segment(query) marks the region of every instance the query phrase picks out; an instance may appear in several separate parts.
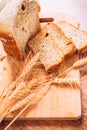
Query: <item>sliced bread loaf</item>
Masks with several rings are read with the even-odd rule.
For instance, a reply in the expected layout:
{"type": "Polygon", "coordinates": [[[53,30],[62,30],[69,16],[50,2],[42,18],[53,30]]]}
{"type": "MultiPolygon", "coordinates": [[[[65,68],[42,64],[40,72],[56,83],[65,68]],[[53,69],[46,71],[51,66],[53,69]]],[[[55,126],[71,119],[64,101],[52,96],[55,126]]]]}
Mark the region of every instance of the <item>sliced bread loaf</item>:
{"type": "Polygon", "coordinates": [[[50,34],[47,33],[44,29],[44,27],[35,37],[28,42],[29,47],[32,49],[35,54],[38,52],[40,52],[40,59],[46,70],[48,71],[56,67],[57,66],[59,66],[62,62],[64,58],[64,54],[62,50],[57,46],[56,45],[53,39],[50,35],[50,34]]]}
{"type": "Polygon", "coordinates": [[[55,23],[47,23],[44,27],[44,29],[47,33],[51,35],[54,40],[56,45],[60,48],[62,49],[60,50],[63,50],[65,56],[68,55],[72,55],[75,51],[75,47],[71,39],[66,37],[62,30],[58,27],[57,26],[55,23]]]}
{"type": "Polygon", "coordinates": [[[62,62],[64,58],[64,55],[60,48],[57,47],[54,42],[51,36],[49,34],[48,37],[47,35],[41,43],[40,50],[40,59],[46,70],[48,71],[56,67],[57,66],[59,66],[62,62]]]}
{"type": "Polygon", "coordinates": [[[57,23],[58,27],[60,27],[63,31],[67,37],[71,38],[75,45],[78,51],[80,52],[84,49],[87,48],[87,33],[86,32],[81,30],[70,24],[66,22],[62,21],[57,23]]]}
{"type": "Polygon", "coordinates": [[[0,15],[0,39],[2,42],[5,50],[8,54],[8,55],[19,58],[20,59],[24,58],[25,54],[25,50],[27,41],[33,37],[39,30],[40,28],[39,17],[38,13],[40,9],[40,7],[36,1],[37,0],[32,0],[29,4],[29,0],[12,0],[1,10],[0,15]]]}

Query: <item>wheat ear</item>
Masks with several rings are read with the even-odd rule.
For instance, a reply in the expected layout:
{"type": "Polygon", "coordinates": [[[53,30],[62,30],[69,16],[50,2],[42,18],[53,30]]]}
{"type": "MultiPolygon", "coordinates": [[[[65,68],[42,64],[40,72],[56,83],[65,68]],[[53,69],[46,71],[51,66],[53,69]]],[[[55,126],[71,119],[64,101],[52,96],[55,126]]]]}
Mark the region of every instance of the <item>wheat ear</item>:
{"type": "Polygon", "coordinates": [[[73,64],[73,68],[77,68],[87,64],[87,57],[82,59],[81,59],[77,61],[73,64]]]}
{"type": "Polygon", "coordinates": [[[10,85],[9,86],[3,93],[0,98],[0,103],[1,101],[5,96],[9,96],[13,91],[18,84],[20,84],[20,82],[22,82],[26,81],[26,77],[30,75],[29,74],[32,70],[35,65],[36,65],[39,58],[39,53],[38,53],[32,58],[31,59],[28,63],[27,61],[27,63],[24,67],[22,72],[16,80],[10,85]]]}
{"type": "Polygon", "coordinates": [[[34,93],[31,94],[20,101],[13,106],[12,108],[7,114],[14,112],[26,105],[28,103],[34,98],[35,98],[36,94],[34,93]]]}
{"type": "Polygon", "coordinates": [[[21,108],[27,104],[27,103],[31,102],[35,102],[35,99],[36,101],[39,97],[40,96],[41,98],[41,94],[43,97],[43,94],[47,92],[49,87],[48,85],[47,87],[45,87],[39,92],[36,93],[38,94],[34,93],[33,93],[26,97],[22,100],[15,104],[9,112],[10,113],[15,111],[21,108]]]}
{"type": "Polygon", "coordinates": [[[35,79],[33,79],[29,82],[21,82],[17,88],[16,88],[14,92],[13,90],[13,92],[8,98],[8,100],[11,100],[15,98],[15,99],[19,99],[19,100],[24,98],[25,96],[29,95],[30,92],[33,87],[37,86],[37,80],[35,79]]]}
{"type": "Polygon", "coordinates": [[[58,77],[61,77],[65,75],[73,69],[75,69],[87,64],[87,57],[83,59],[81,59],[77,61],[68,69],[64,71],[60,74],[59,73],[58,77]]]}
{"type": "Polygon", "coordinates": [[[51,84],[53,84],[62,85],[64,88],[64,84],[66,86],[67,85],[72,87],[73,88],[81,86],[80,85],[80,83],[78,79],[66,78],[55,78],[52,82],[51,80],[51,84]]]}
{"type": "Polygon", "coordinates": [[[17,86],[16,90],[14,90],[12,94],[7,98],[6,99],[2,104],[0,107],[1,111],[0,112],[0,121],[2,121],[2,119],[6,116],[9,111],[14,105],[15,104],[17,104],[15,103],[21,100],[27,96],[28,96],[31,90],[36,84],[36,80],[32,79],[29,83],[28,81],[28,84],[24,82],[25,83],[20,83],[18,87],[17,86]]]}
{"type": "MultiPolygon", "coordinates": [[[[36,81],[36,79],[33,79],[29,82],[21,82],[13,92],[7,99],[7,100],[4,101],[0,107],[1,108],[2,107],[3,109],[4,104],[6,108],[6,104],[8,101],[9,106],[12,100],[15,100],[13,101],[21,100],[28,95],[29,95],[30,92],[33,87],[37,86],[36,81]]],[[[1,112],[1,111],[0,110],[0,112],[1,112]]]]}
{"type": "Polygon", "coordinates": [[[36,104],[36,102],[37,104],[39,100],[47,93],[50,88],[49,84],[48,86],[44,86],[44,87],[40,92],[36,93],[35,98],[32,100],[30,100],[32,101],[27,104],[26,105],[14,119],[10,122],[4,130],[7,130],[15,121],[27,108],[31,106],[36,104]]]}

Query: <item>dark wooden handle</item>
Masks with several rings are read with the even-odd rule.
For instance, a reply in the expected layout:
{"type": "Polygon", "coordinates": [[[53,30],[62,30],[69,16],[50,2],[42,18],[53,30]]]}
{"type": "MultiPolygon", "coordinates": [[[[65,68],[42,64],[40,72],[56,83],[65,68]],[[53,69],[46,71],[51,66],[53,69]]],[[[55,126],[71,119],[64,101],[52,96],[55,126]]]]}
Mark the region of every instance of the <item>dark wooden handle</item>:
{"type": "Polygon", "coordinates": [[[41,24],[43,22],[53,22],[54,20],[54,18],[50,17],[46,18],[40,18],[40,19],[41,24]]]}

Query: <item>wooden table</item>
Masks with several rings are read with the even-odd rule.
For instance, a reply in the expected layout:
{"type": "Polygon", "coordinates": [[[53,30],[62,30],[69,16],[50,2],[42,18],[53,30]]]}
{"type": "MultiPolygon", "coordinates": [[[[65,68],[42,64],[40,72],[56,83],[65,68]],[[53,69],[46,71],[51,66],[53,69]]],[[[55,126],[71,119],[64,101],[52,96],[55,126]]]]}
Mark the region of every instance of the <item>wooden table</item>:
{"type": "MultiPolygon", "coordinates": [[[[84,68],[81,68],[81,86],[82,96],[81,94],[82,100],[82,118],[80,120],[76,121],[61,121],[53,120],[55,121],[49,120],[42,120],[44,121],[38,120],[39,121],[33,120],[22,121],[17,121],[8,129],[11,130],[87,130],[87,66],[84,66],[84,68]]],[[[43,6],[42,8],[42,12],[43,10],[47,12],[48,11],[60,12],[76,16],[78,19],[80,24],[80,28],[85,30],[87,31],[87,0],[40,0],[41,6],[43,6]],[[46,7],[45,5],[46,3],[46,7]]],[[[3,121],[0,125],[0,130],[3,130],[5,126],[10,122],[8,121],[3,121]]]]}

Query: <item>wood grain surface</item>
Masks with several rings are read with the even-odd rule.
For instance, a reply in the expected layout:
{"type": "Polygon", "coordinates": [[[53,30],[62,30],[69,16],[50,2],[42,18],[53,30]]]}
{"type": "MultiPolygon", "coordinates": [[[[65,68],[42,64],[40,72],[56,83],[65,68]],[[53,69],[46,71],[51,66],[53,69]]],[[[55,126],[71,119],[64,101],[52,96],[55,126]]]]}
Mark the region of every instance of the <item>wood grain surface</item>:
{"type": "MultiPolygon", "coordinates": [[[[54,84],[50,89],[36,105],[34,105],[32,109],[29,109],[29,108],[18,118],[26,120],[27,119],[33,119],[33,120],[37,119],[41,120],[39,119],[64,119],[71,120],[71,119],[75,120],[81,117],[81,101],[80,90],[78,87],[78,85],[75,85],[71,87],[70,85],[62,85],[62,87],[58,85],[58,87],[57,88],[54,84]],[[68,106],[69,104],[69,108],[68,106]]],[[[3,62],[0,63],[0,84],[3,84],[1,85],[0,86],[0,92],[4,91],[3,89],[7,88],[9,84],[13,81],[14,75],[11,73],[15,71],[13,68],[14,64],[15,63],[8,62],[8,61],[7,57],[3,62]],[[8,79],[4,81],[6,82],[3,82],[3,79],[8,79]],[[10,64],[13,64],[13,65],[12,68],[10,64]],[[2,68],[6,68],[5,70],[2,68]]],[[[54,22],[62,21],[64,20],[72,24],[77,27],[78,27],[78,22],[76,18],[68,15],[66,15],[62,13],[42,13],[41,11],[40,16],[40,17],[44,18],[48,17],[53,16],[54,20],[54,22]]],[[[79,59],[79,55],[77,54],[75,55],[65,59],[64,63],[63,63],[62,67],[60,67],[59,71],[60,73],[71,66],[73,63],[79,59]]],[[[79,68],[78,69],[74,69],[70,72],[68,73],[68,77],[74,79],[78,79],[76,80],[80,81],[80,77],[79,68]]],[[[18,114],[16,113],[20,113],[18,112],[20,111],[12,113],[9,115],[7,115],[6,119],[10,119],[10,120],[18,114]]],[[[41,71],[39,72],[38,73],[38,77],[44,77],[41,79],[44,79],[45,75],[46,74],[41,72],[41,71]]],[[[3,56],[3,46],[0,46],[0,52],[3,56]]],[[[41,23],[41,27],[42,26],[47,23],[45,22],[46,23],[41,23]]],[[[2,45],[1,43],[0,45],[2,45]]]]}
{"type": "MultiPolygon", "coordinates": [[[[80,71],[81,75],[81,88],[82,96],[81,94],[82,100],[82,118],[80,120],[76,121],[63,121],[53,120],[55,121],[51,120],[42,120],[42,121],[40,120],[36,121],[38,120],[33,120],[29,121],[29,120],[25,121],[23,120],[17,121],[8,129],[11,130],[87,130],[87,66],[83,66],[85,67],[82,67],[80,71]]],[[[51,10],[50,6],[53,7],[52,10],[53,11],[65,13],[70,14],[77,17],[79,21],[80,25],[80,28],[86,30],[87,32],[87,14],[86,16],[87,10],[87,0],[52,0],[54,1],[50,0],[50,1],[45,0],[44,1],[43,3],[42,0],[41,1],[41,3],[43,6],[45,2],[46,4],[43,8],[45,7],[48,11],[51,10]],[[49,1],[48,5],[47,3],[49,1]]],[[[10,122],[8,121],[3,121],[0,125],[0,130],[3,130],[5,126],[10,122]]]]}
{"type": "MultiPolygon", "coordinates": [[[[55,86],[57,85],[51,85],[49,91],[43,96],[39,102],[30,109],[28,108],[19,118],[23,120],[33,120],[41,120],[39,119],[44,120],[52,119],[63,120],[77,120],[81,118],[81,99],[80,82],[80,77],[79,68],[78,69],[74,69],[67,73],[67,77],[73,79],[77,80],[77,82],[79,81],[76,85],[64,85],[64,83],[61,87],[61,85],[55,86]]],[[[73,63],[79,59],[79,55],[77,54],[74,55],[69,58],[66,58],[63,64],[62,65],[59,70],[59,73],[63,72],[66,69],[70,67],[73,63]]],[[[16,116],[20,111],[18,111],[9,115],[4,119],[6,119],[10,120],[16,116]]],[[[40,69],[40,72],[38,72],[38,77],[44,79],[45,75],[45,73],[42,73],[40,69]]],[[[8,73],[7,72],[5,76],[7,76],[8,73]]],[[[1,76],[0,74],[0,78],[1,80],[1,76]]],[[[1,90],[2,86],[0,89],[1,90]]]]}

